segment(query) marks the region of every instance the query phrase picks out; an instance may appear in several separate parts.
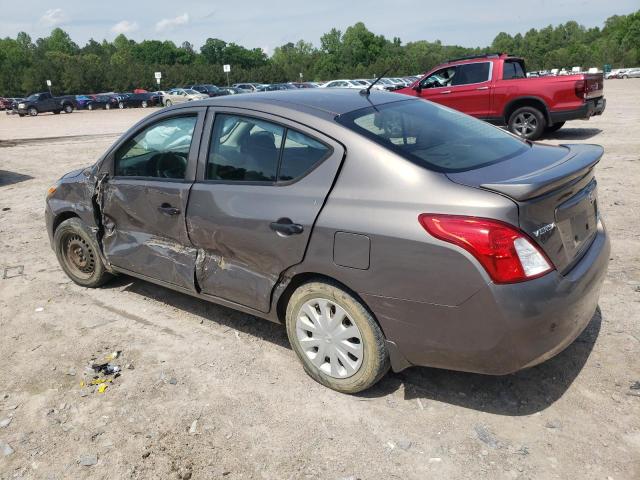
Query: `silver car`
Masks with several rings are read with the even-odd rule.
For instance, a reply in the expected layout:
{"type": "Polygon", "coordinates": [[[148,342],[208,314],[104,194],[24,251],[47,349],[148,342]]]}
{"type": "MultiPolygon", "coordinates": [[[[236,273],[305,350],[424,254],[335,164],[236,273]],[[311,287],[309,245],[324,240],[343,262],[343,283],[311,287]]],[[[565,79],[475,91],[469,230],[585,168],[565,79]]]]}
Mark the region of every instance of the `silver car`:
{"type": "Polygon", "coordinates": [[[594,168],[604,151],[596,145],[549,146],[528,142],[462,113],[422,100],[384,92],[341,89],[300,89],[256,95],[235,95],[182,104],[153,113],[126,132],[93,166],[66,174],[47,192],[45,225],[62,269],[79,285],[96,288],[118,273],[129,275],[285,325],[291,345],[308,374],[323,385],[342,392],[359,392],[376,383],[390,367],[396,372],[415,365],[502,375],[543,362],[565,348],[581,333],[595,313],[609,258],[609,240],[600,215],[594,168]]]}

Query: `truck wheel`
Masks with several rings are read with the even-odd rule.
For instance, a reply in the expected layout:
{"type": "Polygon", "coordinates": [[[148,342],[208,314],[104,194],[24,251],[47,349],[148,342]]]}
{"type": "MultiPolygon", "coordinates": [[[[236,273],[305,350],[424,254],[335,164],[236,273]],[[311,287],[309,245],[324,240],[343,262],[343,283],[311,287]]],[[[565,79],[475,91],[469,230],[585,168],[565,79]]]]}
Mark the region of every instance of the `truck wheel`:
{"type": "Polygon", "coordinates": [[[519,136],[528,140],[538,140],[545,130],[546,125],[546,121],[542,112],[536,108],[531,106],[524,106],[514,111],[511,115],[508,122],[508,127],[511,132],[519,136]]]}
{"type": "Polygon", "coordinates": [[[28,110],[28,114],[31,116],[37,116],[38,114],[38,110],[34,107],[30,107],[28,110]]]}
{"type": "Polygon", "coordinates": [[[148,102],[146,101],[142,101],[141,104],[142,108],[147,108],[148,106],[148,102]]]}
{"type": "Polygon", "coordinates": [[[168,107],[172,106],[172,101],[168,99],[165,102],[165,106],[168,107]]]}
{"type": "Polygon", "coordinates": [[[125,107],[124,103],[123,102],[119,102],[118,105],[119,109],[124,109],[125,107]]]}
{"type": "Polygon", "coordinates": [[[65,113],[69,114],[73,112],[73,106],[68,104],[64,106],[63,109],[65,113]]]}
{"type": "Polygon", "coordinates": [[[61,112],[60,110],[54,110],[52,113],[57,115],[58,114],[62,113],[61,112]]]}
{"type": "Polygon", "coordinates": [[[312,282],[301,285],[291,296],[286,311],[286,329],[290,343],[308,375],[324,386],[343,393],[357,393],[370,387],[383,377],[389,368],[389,357],[382,331],[370,312],[353,296],[335,284],[322,282],[312,282]]]}
{"type": "Polygon", "coordinates": [[[548,133],[552,133],[557,131],[563,127],[565,123],[566,122],[558,122],[546,127],[545,132],[548,133]]]}
{"type": "Polygon", "coordinates": [[[26,115],[21,113],[20,112],[19,117],[23,117],[26,115]]]}
{"type": "Polygon", "coordinates": [[[79,285],[86,287],[93,288],[100,286],[111,278],[105,267],[99,254],[99,247],[85,223],[78,218],[71,218],[61,223],[54,232],[54,247],[59,263],[69,278],[79,285]]]}

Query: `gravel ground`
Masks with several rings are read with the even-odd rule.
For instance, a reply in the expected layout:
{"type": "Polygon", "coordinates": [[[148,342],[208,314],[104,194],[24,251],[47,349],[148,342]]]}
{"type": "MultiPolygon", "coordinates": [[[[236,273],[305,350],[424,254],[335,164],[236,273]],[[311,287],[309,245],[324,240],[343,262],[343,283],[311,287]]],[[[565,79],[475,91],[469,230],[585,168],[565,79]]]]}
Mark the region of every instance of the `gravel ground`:
{"type": "Polygon", "coordinates": [[[640,80],[609,80],[604,87],[609,104],[604,115],[587,122],[573,122],[547,140],[552,143],[591,142],[604,145],[607,153],[597,168],[601,209],[613,241],[612,257],[599,308],[586,331],[560,355],[541,365],[514,375],[494,377],[422,368],[389,375],[371,391],[348,397],[322,387],[307,377],[288,346],[284,327],[123,276],[99,290],[85,290],[70,282],[58,266],[44,229],[43,204],[46,188],[68,170],[91,163],[128,127],[147,114],[149,110],[101,111],[22,118],[0,115],[0,448],[0,479],[39,478],[323,479],[528,478],[640,479],[640,389],[631,388],[640,378],[640,127],[640,80]],[[124,369],[102,394],[96,386],[80,386],[91,378],[85,366],[117,350],[122,352],[114,362],[124,369]]]}

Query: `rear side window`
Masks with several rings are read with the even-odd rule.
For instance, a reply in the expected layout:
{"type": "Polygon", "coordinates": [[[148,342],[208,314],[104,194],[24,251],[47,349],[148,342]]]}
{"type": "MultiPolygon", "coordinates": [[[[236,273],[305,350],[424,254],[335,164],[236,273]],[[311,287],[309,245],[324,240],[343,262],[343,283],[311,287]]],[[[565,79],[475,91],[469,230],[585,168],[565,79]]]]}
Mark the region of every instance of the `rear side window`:
{"type": "Polygon", "coordinates": [[[489,77],[491,62],[481,62],[479,63],[473,63],[458,65],[451,84],[452,86],[470,84],[485,82],[489,80],[489,77]]]}
{"type": "Polygon", "coordinates": [[[451,172],[470,170],[507,159],[523,153],[529,148],[526,142],[496,127],[451,109],[422,100],[405,100],[373,107],[369,107],[338,116],[336,120],[346,127],[367,137],[417,164],[436,171],[451,172]]]}
{"type": "Polygon", "coordinates": [[[172,179],[184,179],[193,133],[197,119],[197,115],[176,117],[160,121],[146,128],[127,141],[115,154],[115,176],[154,177],[172,179]]]}
{"type": "Polygon", "coordinates": [[[274,123],[251,117],[222,114],[218,114],[215,119],[205,178],[211,180],[250,182],[265,182],[269,183],[293,181],[305,175],[330,154],[331,150],[327,145],[299,132],[274,123]]]}
{"type": "Polygon", "coordinates": [[[505,80],[522,78],[526,77],[523,67],[519,61],[505,61],[503,68],[503,79],[505,80]]]}

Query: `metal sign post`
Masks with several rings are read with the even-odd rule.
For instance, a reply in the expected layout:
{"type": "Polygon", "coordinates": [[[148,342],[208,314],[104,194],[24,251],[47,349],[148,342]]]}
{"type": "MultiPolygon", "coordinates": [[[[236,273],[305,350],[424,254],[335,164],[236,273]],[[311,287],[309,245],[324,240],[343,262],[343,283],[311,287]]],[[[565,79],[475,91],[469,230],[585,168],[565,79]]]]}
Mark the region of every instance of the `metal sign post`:
{"type": "Polygon", "coordinates": [[[231,65],[227,64],[223,65],[223,70],[226,74],[227,80],[227,86],[230,86],[229,77],[229,73],[231,70],[231,65]]]}

